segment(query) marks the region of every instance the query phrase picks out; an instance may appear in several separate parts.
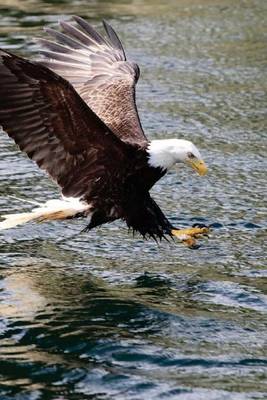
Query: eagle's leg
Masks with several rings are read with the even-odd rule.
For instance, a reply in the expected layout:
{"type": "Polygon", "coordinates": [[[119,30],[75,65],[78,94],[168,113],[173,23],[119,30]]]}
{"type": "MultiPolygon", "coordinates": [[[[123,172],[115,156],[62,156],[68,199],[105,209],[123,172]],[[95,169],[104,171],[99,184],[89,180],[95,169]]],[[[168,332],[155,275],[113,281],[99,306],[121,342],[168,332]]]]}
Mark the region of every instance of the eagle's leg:
{"type": "Polygon", "coordinates": [[[180,240],[186,245],[191,248],[197,247],[196,242],[196,238],[200,238],[202,236],[207,236],[210,231],[209,227],[203,226],[193,226],[192,228],[180,229],[172,229],[171,233],[180,240]]]}

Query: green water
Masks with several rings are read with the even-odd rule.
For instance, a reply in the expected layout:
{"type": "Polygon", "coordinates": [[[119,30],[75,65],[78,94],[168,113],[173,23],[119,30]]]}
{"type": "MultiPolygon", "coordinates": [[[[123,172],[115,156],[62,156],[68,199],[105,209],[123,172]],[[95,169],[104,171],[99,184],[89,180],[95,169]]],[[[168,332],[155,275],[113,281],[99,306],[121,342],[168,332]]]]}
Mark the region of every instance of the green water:
{"type": "MultiPolygon", "coordinates": [[[[143,127],[150,138],[183,137],[193,141],[200,149],[209,167],[209,176],[201,178],[185,167],[177,167],[153,188],[153,196],[171,220],[178,226],[190,226],[197,221],[214,226],[210,239],[203,242],[199,250],[191,251],[176,242],[155,244],[130,235],[124,225],[118,222],[87,233],[79,234],[85,223],[81,220],[39,225],[29,225],[1,233],[0,238],[0,398],[4,400],[71,399],[117,400],[164,399],[180,400],[267,399],[267,365],[266,226],[266,108],[267,2],[263,0],[213,1],[209,0],[153,1],[70,1],[0,0],[0,47],[31,57],[37,50],[32,37],[42,35],[42,25],[55,25],[58,19],[77,14],[85,17],[98,28],[102,18],[107,19],[118,32],[126,48],[128,56],[140,64],[141,74],[137,96],[143,127]]],[[[21,211],[21,203],[8,195],[43,201],[57,196],[57,188],[2,134],[0,138],[0,212],[21,211]]]]}

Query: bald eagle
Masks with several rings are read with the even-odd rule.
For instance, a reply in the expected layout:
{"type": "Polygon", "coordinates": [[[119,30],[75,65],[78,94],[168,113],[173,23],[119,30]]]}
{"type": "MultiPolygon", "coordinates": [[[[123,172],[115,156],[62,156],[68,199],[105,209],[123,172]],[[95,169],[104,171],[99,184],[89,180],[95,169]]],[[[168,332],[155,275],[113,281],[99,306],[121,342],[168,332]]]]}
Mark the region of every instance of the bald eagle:
{"type": "Polygon", "coordinates": [[[135,87],[139,77],[139,68],[137,64],[127,60],[122,44],[112,27],[107,22],[103,23],[106,35],[102,36],[82,18],[75,16],[73,22],[60,22],[62,30],[57,31],[47,27],[46,31],[52,39],[39,39],[42,48],[41,57],[35,61],[30,61],[6,51],[0,50],[0,124],[4,130],[28,156],[57,183],[61,190],[62,200],[50,200],[29,212],[5,215],[0,223],[0,229],[5,229],[30,221],[45,221],[78,217],[87,217],[88,221],[86,229],[90,230],[99,225],[119,219],[124,220],[128,227],[146,237],[159,238],[176,236],[192,245],[194,236],[207,232],[205,226],[182,230],[176,229],[167,219],[149,193],[153,185],[176,163],[182,162],[191,166],[201,175],[205,174],[207,169],[199,151],[193,143],[184,139],[148,140],[143,131],[137,111],[135,99],[135,87]]]}

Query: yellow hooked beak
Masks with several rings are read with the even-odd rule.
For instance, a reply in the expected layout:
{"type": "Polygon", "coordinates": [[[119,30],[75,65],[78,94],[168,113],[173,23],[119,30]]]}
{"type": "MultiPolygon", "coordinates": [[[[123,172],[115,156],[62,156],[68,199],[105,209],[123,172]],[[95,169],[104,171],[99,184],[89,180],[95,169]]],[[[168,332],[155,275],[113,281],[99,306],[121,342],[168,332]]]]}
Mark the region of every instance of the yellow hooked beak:
{"type": "Polygon", "coordinates": [[[191,167],[198,172],[199,175],[204,176],[207,172],[208,169],[204,161],[196,158],[192,159],[189,159],[188,162],[191,167]]]}

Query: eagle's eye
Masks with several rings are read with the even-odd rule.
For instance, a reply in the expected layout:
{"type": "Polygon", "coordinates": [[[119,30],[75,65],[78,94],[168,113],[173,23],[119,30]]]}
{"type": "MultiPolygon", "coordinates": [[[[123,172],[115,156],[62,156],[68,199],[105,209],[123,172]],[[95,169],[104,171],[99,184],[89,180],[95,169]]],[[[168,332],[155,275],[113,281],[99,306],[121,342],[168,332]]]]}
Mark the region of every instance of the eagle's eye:
{"type": "Polygon", "coordinates": [[[191,159],[195,158],[194,154],[190,152],[187,154],[187,155],[189,159],[191,159]]]}

